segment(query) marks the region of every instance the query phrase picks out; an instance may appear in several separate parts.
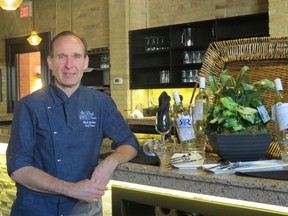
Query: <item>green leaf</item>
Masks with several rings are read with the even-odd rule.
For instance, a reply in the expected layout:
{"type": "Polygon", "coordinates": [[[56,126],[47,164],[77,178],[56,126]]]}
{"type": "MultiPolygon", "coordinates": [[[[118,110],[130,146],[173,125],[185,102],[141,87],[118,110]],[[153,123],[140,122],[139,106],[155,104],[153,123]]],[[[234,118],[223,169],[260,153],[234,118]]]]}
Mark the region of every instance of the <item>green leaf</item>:
{"type": "MultiPolygon", "coordinates": [[[[243,78],[244,76],[245,78],[245,74],[248,69],[249,71],[249,67],[247,66],[243,66],[241,69],[241,70],[236,82],[238,87],[239,83],[240,84],[243,78]]],[[[247,83],[247,80],[246,81],[247,83]]]]}
{"type": "Polygon", "coordinates": [[[262,101],[260,100],[255,100],[257,101],[253,101],[252,100],[251,105],[256,108],[263,105],[262,101]]]}
{"type": "Polygon", "coordinates": [[[247,74],[246,75],[246,70],[244,74],[242,74],[242,83],[245,83],[250,84],[250,80],[247,74]]]}
{"type": "Polygon", "coordinates": [[[229,75],[223,74],[221,77],[220,81],[222,86],[226,86],[229,81],[232,83],[232,86],[235,86],[235,81],[233,77],[229,75]]]}
{"type": "Polygon", "coordinates": [[[225,117],[228,117],[235,114],[229,110],[224,110],[223,113],[224,118],[225,117]]]}
{"type": "Polygon", "coordinates": [[[223,105],[223,106],[232,111],[234,111],[234,112],[238,110],[238,104],[230,97],[224,97],[220,99],[223,105]]]}
{"type": "Polygon", "coordinates": [[[214,123],[218,122],[218,117],[216,117],[208,122],[211,124],[215,124],[214,123]]]}
{"type": "Polygon", "coordinates": [[[242,117],[244,119],[248,121],[252,124],[256,123],[255,122],[255,115],[253,114],[248,114],[250,115],[240,113],[240,114],[242,117]]]}
{"type": "Polygon", "coordinates": [[[210,75],[209,74],[208,79],[209,83],[213,92],[219,91],[218,90],[219,88],[214,76],[210,75]]]}
{"type": "Polygon", "coordinates": [[[222,109],[220,105],[215,105],[213,109],[213,117],[218,116],[220,111],[222,110],[220,109],[222,109]]]}
{"type": "Polygon", "coordinates": [[[242,126],[244,125],[237,125],[233,127],[234,131],[240,131],[246,128],[242,126]]]}
{"type": "Polygon", "coordinates": [[[264,79],[257,81],[253,83],[253,85],[258,86],[260,85],[266,88],[266,89],[270,89],[271,90],[275,89],[275,86],[273,82],[267,79],[264,79]]]}
{"type": "Polygon", "coordinates": [[[249,91],[255,88],[254,87],[254,86],[250,84],[244,83],[242,83],[243,88],[245,91],[249,91]]]}
{"type": "Polygon", "coordinates": [[[232,128],[237,126],[238,125],[238,121],[234,118],[227,118],[225,121],[224,127],[228,128],[232,128]]]}
{"type": "Polygon", "coordinates": [[[224,117],[220,117],[219,115],[218,120],[218,124],[222,124],[220,123],[225,122],[225,118],[224,117]]]}
{"type": "Polygon", "coordinates": [[[241,107],[240,105],[240,109],[239,107],[238,112],[244,115],[249,115],[254,114],[258,112],[256,109],[248,107],[241,107]]]}

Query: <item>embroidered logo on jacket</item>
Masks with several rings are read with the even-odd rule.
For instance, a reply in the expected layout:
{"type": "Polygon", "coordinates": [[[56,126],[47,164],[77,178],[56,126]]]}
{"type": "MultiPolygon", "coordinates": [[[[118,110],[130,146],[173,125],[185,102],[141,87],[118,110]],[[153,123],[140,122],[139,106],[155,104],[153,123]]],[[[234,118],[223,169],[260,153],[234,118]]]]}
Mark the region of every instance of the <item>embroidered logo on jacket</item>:
{"type": "Polygon", "coordinates": [[[96,123],[96,119],[98,119],[94,116],[94,112],[86,111],[80,111],[79,116],[79,120],[82,121],[82,122],[84,126],[85,127],[89,127],[87,128],[94,127],[95,127],[96,123]]]}

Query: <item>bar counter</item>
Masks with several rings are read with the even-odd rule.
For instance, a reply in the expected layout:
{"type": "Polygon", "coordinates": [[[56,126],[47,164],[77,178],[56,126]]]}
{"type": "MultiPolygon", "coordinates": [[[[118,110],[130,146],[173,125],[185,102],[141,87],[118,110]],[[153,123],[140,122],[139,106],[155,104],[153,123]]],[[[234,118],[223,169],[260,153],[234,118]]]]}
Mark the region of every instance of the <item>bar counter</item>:
{"type": "Polygon", "coordinates": [[[286,207],[288,207],[288,186],[287,181],[274,180],[258,178],[246,177],[237,176],[233,174],[214,174],[206,172],[202,170],[190,170],[171,168],[160,168],[156,166],[138,164],[134,163],[126,163],[119,166],[115,172],[113,178],[115,180],[128,182],[158,187],[202,194],[222,197],[268,204],[286,207]]]}

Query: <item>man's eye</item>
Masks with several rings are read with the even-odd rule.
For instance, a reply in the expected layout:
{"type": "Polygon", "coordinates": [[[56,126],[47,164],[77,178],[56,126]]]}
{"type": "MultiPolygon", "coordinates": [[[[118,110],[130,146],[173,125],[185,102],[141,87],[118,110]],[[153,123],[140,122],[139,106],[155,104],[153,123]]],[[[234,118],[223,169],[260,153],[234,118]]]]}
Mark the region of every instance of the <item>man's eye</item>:
{"type": "Polygon", "coordinates": [[[74,54],[73,57],[75,59],[79,59],[83,56],[80,54],[74,54]]]}
{"type": "Polygon", "coordinates": [[[62,60],[66,58],[66,56],[64,55],[59,55],[56,57],[60,60],[62,60]]]}

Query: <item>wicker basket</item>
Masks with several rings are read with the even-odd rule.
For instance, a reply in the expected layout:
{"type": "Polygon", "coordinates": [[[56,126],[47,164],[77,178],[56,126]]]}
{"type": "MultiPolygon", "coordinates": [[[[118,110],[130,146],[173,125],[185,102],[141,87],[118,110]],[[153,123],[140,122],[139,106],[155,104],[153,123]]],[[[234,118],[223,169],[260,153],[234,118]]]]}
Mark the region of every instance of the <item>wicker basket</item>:
{"type": "MultiPolygon", "coordinates": [[[[200,75],[206,77],[206,81],[209,74],[219,75],[223,69],[228,69],[230,75],[235,76],[239,73],[242,67],[246,65],[250,68],[247,73],[252,82],[264,78],[270,79],[272,82],[275,78],[279,78],[282,80],[284,91],[288,88],[287,84],[288,80],[288,37],[256,37],[254,38],[249,38],[216,42],[210,44],[205,55],[202,66],[200,70],[200,75]]],[[[271,158],[280,158],[280,151],[271,122],[267,125],[273,136],[273,140],[266,155],[271,158]]],[[[276,94],[272,91],[265,93],[266,101],[265,107],[270,111],[276,94]]]]}

